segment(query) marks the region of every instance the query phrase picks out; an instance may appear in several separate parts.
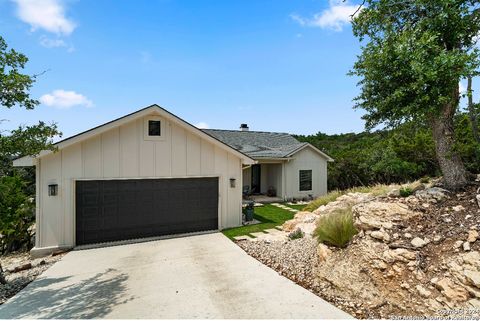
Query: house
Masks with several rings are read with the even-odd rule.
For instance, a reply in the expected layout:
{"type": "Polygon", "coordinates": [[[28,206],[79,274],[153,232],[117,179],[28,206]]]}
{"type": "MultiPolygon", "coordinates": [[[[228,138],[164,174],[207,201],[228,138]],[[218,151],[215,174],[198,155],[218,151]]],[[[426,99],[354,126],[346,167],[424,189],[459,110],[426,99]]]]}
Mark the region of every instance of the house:
{"type": "Polygon", "coordinates": [[[262,194],[276,197],[284,200],[297,199],[310,199],[327,193],[327,162],[333,161],[333,159],[309,143],[302,143],[287,133],[282,133],[250,131],[247,124],[241,124],[240,130],[224,130],[208,129],[203,131],[214,137],[255,160],[256,164],[244,166],[242,174],[243,194],[262,194]]]}
{"type": "MultiPolygon", "coordinates": [[[[238,148],[217,131],[201,130],[157,105],[153,105],[56,143],[54,151],[42,151],[39,155],[23,157],[14,161],[14,166],[36,166],[36,233],[35,246],[31,252],[32,256],[42,256],[56,250],[91,244],[222,229],[242,225],[242,186],[248,184],[258,192],[264,191],[266,186],[276,186],[279,195],[289,196],[326,193],[326,162],[329,157],[307,144],[296,143],[296,148],[260,144],[259,140],[251,146],[271,149],[271,154],[256,153],[245,144],[238,148]],[[288,184],[300,184],[297,175],[301,175],[302,191],[288,184]]],[[[277,140],[287,142],[286,136],[277,140]]],[[[254,136],[255,132],[245,134],[254,136]]]]}

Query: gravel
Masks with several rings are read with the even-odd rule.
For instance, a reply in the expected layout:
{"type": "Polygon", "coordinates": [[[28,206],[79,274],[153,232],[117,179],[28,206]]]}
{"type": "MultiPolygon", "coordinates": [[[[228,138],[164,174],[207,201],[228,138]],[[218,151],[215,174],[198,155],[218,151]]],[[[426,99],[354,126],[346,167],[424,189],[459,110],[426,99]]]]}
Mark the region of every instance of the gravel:
{"type": "Polygon", "coordinates": [[[46,257],[32,260],[27,252],[22,252],[18,253],[14,253],[0,257],[0,261],[5,272],[5,276],[8,284],[0,284],[0,305],[4,303],[25,287],[56,262],[62,258],[63,254],[55,256],[46,257]],[[14,273],[8,271],[28,263],[32,264],[32,268],[22,271],[14,273]]]}
{"type": "Polygon", "coordinates": [[[283,242],[251,241],[244,241],[238,242],[238,245],[250,255],[278,272],[284,276],[300,284],[307,286],[315,279],[314,274],[314,267],[317,263],[316,252],[317,242],[311,238],[305,237],[304,238],[283,242]]]}

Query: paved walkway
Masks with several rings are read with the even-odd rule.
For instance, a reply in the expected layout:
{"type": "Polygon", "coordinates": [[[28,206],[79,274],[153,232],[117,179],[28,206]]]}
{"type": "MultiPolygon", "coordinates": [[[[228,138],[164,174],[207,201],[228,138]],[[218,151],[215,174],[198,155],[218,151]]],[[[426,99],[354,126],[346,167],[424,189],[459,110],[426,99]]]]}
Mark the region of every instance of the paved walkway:
{"type": "Polygon", "coordinates": [[[267,267],[248,255],[221,233],[203,235],[95,249],[74,251],[69,253],[13,298],[0,307],[0,319],[21,318],[35,319],[52,318],[68,319],[72,318],[145,319],[193,319],[197,318],[214,319],[311,319],[352,318],[347,314],[267,267]]]}

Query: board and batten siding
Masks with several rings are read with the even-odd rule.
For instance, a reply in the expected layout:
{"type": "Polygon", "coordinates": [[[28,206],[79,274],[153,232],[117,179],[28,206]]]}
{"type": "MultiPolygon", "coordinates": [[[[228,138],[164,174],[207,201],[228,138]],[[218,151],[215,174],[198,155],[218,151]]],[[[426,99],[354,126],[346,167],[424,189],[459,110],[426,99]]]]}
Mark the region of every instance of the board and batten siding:
{"type": "Polygon", "coordinates": [[[323,157],[309,147],[308,147],[294,154],[293,159],[285,163],[285,198],[303,198],[312,195],[315,197],[323,195],[327,193],[327,159],[323,157]],[[312,191],[300,191],[299,184],[299,170],[312,170],[312,191]]]}
{"type": "Polygon", "coordinates": [[[213,144],[197,135],[193,131],[166,119],[162,119],[162,138],[157,140],[145,140],[144,135],[144,117],[122,125],[38,159],[37,168],[37,188],[38,210],[36,248],[44,248],[58,246],[75,246],[75,179],[109,179],[190,177],[213,176],[219,177],[219,229],[241,225],[241,212],[242,162],[239,157],[213,144]],[[58,184],[58,195],[53,197],[48,195],[48,184],[58,184]],[[236,187],[230,187],[230,178],[236,179],[236,187]]]}

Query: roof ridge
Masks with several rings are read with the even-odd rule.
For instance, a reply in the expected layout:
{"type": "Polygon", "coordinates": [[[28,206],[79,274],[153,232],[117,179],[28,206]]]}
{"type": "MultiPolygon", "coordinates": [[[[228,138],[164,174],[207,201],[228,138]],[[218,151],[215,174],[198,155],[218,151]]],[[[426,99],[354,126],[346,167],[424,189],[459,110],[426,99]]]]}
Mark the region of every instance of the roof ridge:
{"type": "Polygon", "coordinates": [[[287,133],[285,132],[280,132],[262,131],[255,131],[251,130],[245,131],[239,130],[221,129],[213,129],[207,128],[209,129],[202,129],[200,130],[207,131],[221,131],[228,132],[247,133],[262,133],[275,134],[279,134],[288,135],[293,137],[294,134],[287,133]]]}

